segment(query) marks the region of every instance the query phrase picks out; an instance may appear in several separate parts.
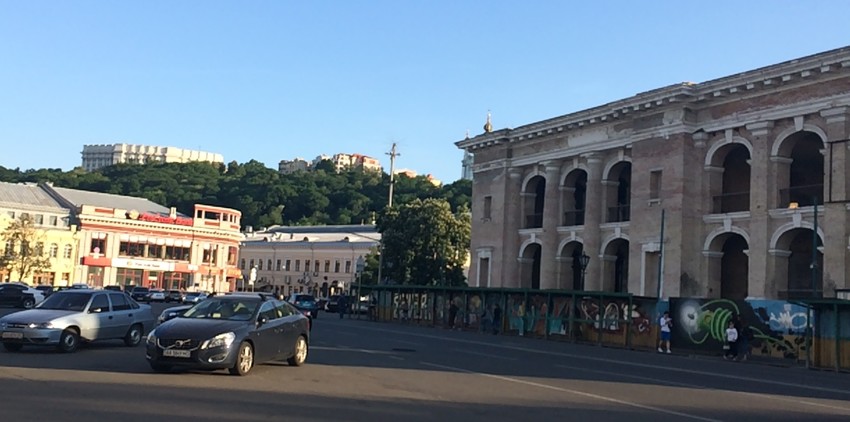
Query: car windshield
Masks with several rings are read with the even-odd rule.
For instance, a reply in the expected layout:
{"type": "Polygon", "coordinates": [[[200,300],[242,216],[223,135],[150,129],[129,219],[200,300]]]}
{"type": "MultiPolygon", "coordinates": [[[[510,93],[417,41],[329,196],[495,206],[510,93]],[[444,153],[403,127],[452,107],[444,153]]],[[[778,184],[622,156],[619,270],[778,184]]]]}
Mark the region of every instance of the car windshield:
{"type": "Polygon", "coordinates": [[[247,321],[251,319],[258,305],[258,300],[222,299],[209,299],[200,303],[189,310],[182,316],[183,318],[198,319],[217,319],[239,321],[247,321]]]}
{"type": "Polygon", "coordinates": [[[298,303],[304,303],[315,302],[315,298],[313,296],[309,295],[298,295],[300,296],[296,296],[295,301],[298,303]]]}
{"type": "Polygon", "coordinates": [[[60,310],[75,311],[79,312],[84,310],[90,299],[92,293],[73,293],[65,291],[56,293],[50,296],[37,306],[38,309],[53,310],[60,310]]]}

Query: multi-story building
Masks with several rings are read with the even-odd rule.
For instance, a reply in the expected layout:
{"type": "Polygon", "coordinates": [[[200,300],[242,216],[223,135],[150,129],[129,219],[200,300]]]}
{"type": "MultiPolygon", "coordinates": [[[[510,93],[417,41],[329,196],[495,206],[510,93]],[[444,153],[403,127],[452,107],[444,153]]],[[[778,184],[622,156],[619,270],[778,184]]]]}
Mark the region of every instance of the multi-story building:
{"type": "Polygon", "coordinates": [[[43,183],[40,188],[63,207],[71,210],[71,224],[78,229],[76,261],[80,264],[79,276],[76,280],[96,287],[108,285],[145,286],[173,289],[203,290],[223,292],[232,290],[241,274],[236,266],[239,246],[241,213],[235,210],[198,204],[194,208],[194,215],[188,216],[178,213],[175,208],[167,208],[146,199],[56,187],[43,183]]]}
{"type": "Polygon", "coordinates": [[[302,158],[296,158],[293,160],[281,160],[279,163],[279,173],[284,174],[289,174],[294,173],[300,171],[307,171],[311,169],[311,164],[302,158]]]}
{"type": "Polygon", "coordinates": [[[182,163],[194,161],[201,161],[215,163],[224,163],[222,154],[163,146],[154,146],[120,143],[107,145],[84,145],[82,153],[82,166],[85,170],[90,171],[100,168],[121,163],[140,164],[155,162],[170,163],[182,163]]]}
{"type": "Polygon", "coordinates": [[[472,180],[473,176],[472,170],[473,158],[472,154],[468,151],[464,151],[464,155],[462,161],[462,172],[461,179],[466,180],[472,180]]]}
{"type": "Polygon", "coordinates": [[[489,118],[483,134],[457,142],[458,147],[474,155],[471,285],[502,287],[620,291],[643,295],[718,297],[734,299],[832,295],[835,289],[847,288],[850,275],[850,177],[850,46],[698,84],[684,83],[653,90],[594,108],[510,129],[493,130],[489,118]]]}
{"type": "Polygon", "coordinates": [[[17,262],[7,267],[0,267],[0,281],[23,281],[30,284],[47,284],[66,286],[76,280],[78,268],[75,264],[76,248],[77,226],[71,224],[71,210],[65,207],[35,184],[16,184],[0,182],[0,234],[5,233],[10,224],[23,218],[30,218],[36,229],[30,238],[22,242],[6,241],[0,244],[3,253],[15,251],[16,255],[22,252],[43,256],[48,259],[50,266],[46,268],[31,269],[31,264],[34,260],[23,258],[29,262],[17,262]]]}
{"type": "Polygon", "coordinates": [[[275,289],[287,295],[294,293],[308,292],[320,296],[325,296],[343,291],[349,291],[357,279],[357,262],[380,243],[380,235],[374,225],[342,225],[338,226],[277,226],[262,232],[247,233],[241,244],[240,252],[239,267],[243,272],[243,280],[250,281],[252,269],[255,269],[255,280],[254,288],[268,288],[275,289]]]}

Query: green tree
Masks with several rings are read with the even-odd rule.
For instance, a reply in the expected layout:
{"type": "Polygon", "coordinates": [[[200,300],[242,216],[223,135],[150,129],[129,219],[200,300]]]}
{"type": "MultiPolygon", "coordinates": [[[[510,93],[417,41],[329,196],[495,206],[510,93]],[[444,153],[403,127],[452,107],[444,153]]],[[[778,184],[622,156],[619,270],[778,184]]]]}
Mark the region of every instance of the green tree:
{"type": "Polygon", "coordinates": [[[51,267],[50,259],[44,255],[44,251],[36,246],[43,240],[31,217],[24,213],[20,218],[12,221],[3,232],[1,237],[5,245],[5,250],[0,259],[0,267],[8,271],[11,280],[19,279],[24,280],[34,273],[43,271],[51,267]]]}
{"type": "Polygon", "coordinates": [[[467,209],[461,209],[456,213],[452,213],[449,203],[443,199],[430,198],[423,200],[419,199],[387,209],[378,219],[377,228],[382,236],[384,263],[382,276],[392,282],[402,284],[458,286],[465,285],[464,269],[469,251],[471,221],[467,209]]]}

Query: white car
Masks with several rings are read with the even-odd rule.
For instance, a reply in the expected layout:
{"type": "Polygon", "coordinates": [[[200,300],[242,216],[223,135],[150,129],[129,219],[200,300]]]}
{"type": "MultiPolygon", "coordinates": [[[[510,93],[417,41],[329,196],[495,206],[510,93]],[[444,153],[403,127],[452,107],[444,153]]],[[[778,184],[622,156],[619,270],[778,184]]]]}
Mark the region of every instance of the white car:
{"type": "Polygon", "coordinates": [[[164,302],[166,298],[166,292],[162,290],[151,290],[148,296],[148,301],[151,302],[157,301],[158,302],[164,302]]]}

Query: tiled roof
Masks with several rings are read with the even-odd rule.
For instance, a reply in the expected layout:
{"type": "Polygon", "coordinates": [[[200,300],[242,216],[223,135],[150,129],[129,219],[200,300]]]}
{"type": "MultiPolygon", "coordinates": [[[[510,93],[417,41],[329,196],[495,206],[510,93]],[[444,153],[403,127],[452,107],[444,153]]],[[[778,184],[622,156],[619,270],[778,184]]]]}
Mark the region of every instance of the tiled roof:
{"type": "Polygon", "coordinates": [[[85,205],[126,210],[135,210],[141,212],[146,212],[167,214],[171,211],[169,208],[158,204],[144,198],[134,197],[112,194],[88,191],[57,187],[49,187],[65,200],[77,207],[85,205]]]}
{"type": "Polygon", "coordinates": [[[62,213],[70,212],[70,210],[64,207],[39,186],[35,184],[17,184],[4,182],[0,182],[0,206],[11,208],[37,210],[62,213]]]}

